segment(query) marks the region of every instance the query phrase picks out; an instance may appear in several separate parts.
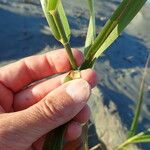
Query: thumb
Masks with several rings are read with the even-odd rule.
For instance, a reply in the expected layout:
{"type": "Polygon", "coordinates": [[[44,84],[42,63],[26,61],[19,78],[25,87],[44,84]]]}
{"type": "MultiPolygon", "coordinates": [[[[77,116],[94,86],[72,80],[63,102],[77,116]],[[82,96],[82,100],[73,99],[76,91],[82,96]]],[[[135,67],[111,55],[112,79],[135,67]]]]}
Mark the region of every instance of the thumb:
{"type": "Polygon", "coordinates": [[[35,141],[43,135],[47,133],[57,127],[69,121],[80,112],[85,105],[90,95],[90,91],[91,89],[89,84],[84,80],[80,79],[75,79],[77,80],[74,80],[64,84],[58,88],[47,95],[46,97],[36,104],[25,110],[19,112],[13,113],[15,114],[10,116],[12,117],[7,117],[7,122],[5,122],[5,127],[8,123],[10,127],[11,125],[11,131],[14,131],[13,135],[16,135],[21,138],[17,140],[21,140],[23,138],[24,141],[33,142],[35,141]],[[11,122],[10,120],[15,120],[11,122]]]}

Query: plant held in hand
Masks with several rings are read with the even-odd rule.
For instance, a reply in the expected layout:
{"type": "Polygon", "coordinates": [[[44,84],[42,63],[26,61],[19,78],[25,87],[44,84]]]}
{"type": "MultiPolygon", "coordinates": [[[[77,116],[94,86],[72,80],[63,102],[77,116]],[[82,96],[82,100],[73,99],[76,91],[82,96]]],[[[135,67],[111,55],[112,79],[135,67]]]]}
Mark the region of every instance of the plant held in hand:
{"type": "MultiPolygon", "coordinates": [[[[83,64],[78,68],[75,62],[71,49],[70,42],[69,44],[71,33],[70,28],[68,22],[61,0],[41,0],[42,7],[46,18],[51,30],[51,31],[56,39],[62,43],[66,50],[67,51],[72,68],[74,70],[81,70],[93,67],[95,60],[99,57],[100,57],[103,52],[117,39],[120,34],[136,15],[140,10],[144,4],[145,4],[146,0],[123,0],[120,4],[116,10],[107,22],[96,38],[96,34],[95,17],[94,0],[87,0],[90,12],[90,19],[89,24],[86,41],[85,44],[85,60],[83,64]]],[[[61,150],[63,146],[63,136],[65,129],[65,125],[63,125],[52,132],[48,134],[47,138],[44,145],[44,150],[61,150]]],[[[71,71],[66,78],[66,81],[71,80],[75,78],[79,78],[81,76],[80,75],[79,71],[73,72],[75,71],[71,71]]],[[[87,145],[87,141],[85,140],[83,144],[84,149],[88,149],[87,145]]],[[[142,135],[137,135],[138,137],[141,136],[145,135],[145,133],[140,134],[142,135]]],[[[84,138],[81,139],[87,139],[85,134],[84,133],[84,138]]],[[[147,138],[147,133],[146,136],[147,138]]]]}

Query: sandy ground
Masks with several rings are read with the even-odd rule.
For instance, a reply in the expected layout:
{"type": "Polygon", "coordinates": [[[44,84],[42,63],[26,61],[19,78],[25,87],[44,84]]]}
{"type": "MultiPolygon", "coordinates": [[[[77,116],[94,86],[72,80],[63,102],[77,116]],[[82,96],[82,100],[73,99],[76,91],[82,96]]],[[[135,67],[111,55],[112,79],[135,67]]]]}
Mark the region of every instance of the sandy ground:
{"type": "MultiPolygon", "coordinates": [[[[99,136],[102,136],[102,131],[107,131],[108,129],[115,129],[109,132],[103,139],[107,141],[106,138],[111,137],[108,144],[115,146],[119,143],[118,139],[124,140],[126,132],[120,124],[121,122],[125,128],[129,128],[133,115],[134,105],[137,99],[144,65],[150,51],[150,5],[146,4],[144,8],[143,8],[121,36],[97,62],[95,68],[98,73],[99,78],[101,78],[101,82],[99,82],[97,87],[94,91],[93,102],[89,103],[93,109],[94,119],[99,136]],[[116,140],[112,135],[118,136],[116,140]],[[117,130],[120,131],[118,135],[117,130]]],[[[50,50],[53,50],[61,46],[52,36],[43,15],[39,1],[33,0],[0,0],[0,54],[0,66],[2,66],[26,56],[46,52],[50,50]]],[[[88,19],[88,12],[85,0],[81,1],[78,0],[74,1],[64,0],[65,7],[72,30],[71,45],[78,48],[83,49],[87,29],[88,19]]],[[[119,0],[110,0],[106,1],[100,0],[96,0],[96,14],[97,32],[99,31],[113,11],[119,3],[119,0]]],[[[144,103],[142,113],[140,118],[139,131],[150,127],[150,75],[149,77],[150,69],[148,69],[148,74],[146,80],[144,103]]],[[[139,146],[144,150],[150,150],[150,143],[139,146]]]]}

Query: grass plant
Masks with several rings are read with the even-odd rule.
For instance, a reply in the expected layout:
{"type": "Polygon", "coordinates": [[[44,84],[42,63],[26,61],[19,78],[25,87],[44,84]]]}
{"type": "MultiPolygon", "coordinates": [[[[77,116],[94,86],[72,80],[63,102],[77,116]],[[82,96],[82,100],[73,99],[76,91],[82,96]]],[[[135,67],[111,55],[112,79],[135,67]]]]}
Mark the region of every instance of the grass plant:
{"type": "MultiPolygon", "coordinates": [[[[86,0],[89,7],[89,15],[90,13],[89,25],[86,38],[84,51],[85,59],[84,63],[78,68],[76,64],[72,53],[70,43],[70,39],[71,33],[69,25],[61,0],[41,0],[42,7],[46,18],[49,25],[52,33],[57,40],[60,41],[66,50],[67,51],[72,68],[73,71],[69,73],[64,82],[80,77],[80,70],[94,67],[94,63],[101,55],[118,37],[125,28],[131,21],[145,4],[146,0],[123,0],[118,7],[114,12],[103,28],[97,36],[96,35],[95,15],[94,0],[86,0]]],[[[141,85],[141,90],[139,99],[134,119],[127,141],[126,141],[115,150],[120,150],[125,146],[131,143],[146,142],[150,141],[150,133],[149,129],[145,132],[140,133],[135,135],[137,127],[138,121],[139,116],[143,99],[144,79],[141,85]]],[[[56,129],[53,132],[49,133],[45,142],[43,150],[61,150],[63,146],[63,136],[65,129],[65,125],[56,129]]],[[[83,150],[87,150],[88,149],[87,145],[86,134],[84,139],[83,137],[83,150]]]]}
{"type": "Polygon", "coordinates": [[[139,95],[136,106],[135,112],[131,126],[131,127],[128,134],[127,140],[125,141],[116,148],[115,150],[123,150],[123,148],[130,144],[139,143],[145,143],[150,142],[150,128],[143,132],[137,134],[137,132],[136,134],[138,126],[139,118],[140,114],[142,110],[142,104],[144,100],[144,90],[145,80],[147,72],[148,67],[150,60],[150,54],[148,58],[145,66],[143,75],[140,86],[139,95]]]}

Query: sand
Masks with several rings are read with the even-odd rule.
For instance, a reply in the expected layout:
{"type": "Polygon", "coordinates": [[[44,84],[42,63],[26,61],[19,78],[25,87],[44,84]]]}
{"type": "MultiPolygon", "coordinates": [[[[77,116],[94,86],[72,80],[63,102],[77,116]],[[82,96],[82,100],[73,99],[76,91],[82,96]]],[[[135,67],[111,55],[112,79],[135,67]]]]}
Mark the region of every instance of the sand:
{"type": "MultiPolygon", "coordinates": [[[[95,68],[101,81],[99,81],[97,88],[94,89],[93,95],[90,102],[90,106],[92,107],[93,118],[99,138],[100,137],[110,145],[110,149],[120,143],[125,138],[126,128],[129,128],[133,115],[134,105],[138,96],[139,88],[144,66],[150,50],[150,5],[147,3],[143,9],[138,14],[125,31],[119,38],[105,53],[96,63],[95,68]],[[110,128],[114,131],[105,132],[110,128]],[[105,133],[105,136],[101,136],[105,133]]],[[[50,32],[42,12],[39,1],[35,0],[0,0],[0,54],[0,66],[8,64],[21,58],[35,54],[43,53],[57,48],[62,47],[53,37],[50,32]]],[[[85,0],[80,1],[78,0],[74,1],[64,0],[66,11],[72,30],[71,45],[82,50],[83,48],[87,29],[88,19],[88,12],[85,0]]],[[[110,0],[106,1],[100,0],[96,0],[96,12],[97,34],[120,1],[118,0],[110,0]]],[[[150,75],[149,77],[150,70],[148,67],[148,74],[146,80],[144,102],[142,113],[140,118],[139,131],[143,130],[150,127],[150,75]]],[[[150,144],[139,145],[144,150],[150,149],[150,144]]],[[[90,146],[96,144],[96,140],[92,141],[92,137],[90,146]]]]}

